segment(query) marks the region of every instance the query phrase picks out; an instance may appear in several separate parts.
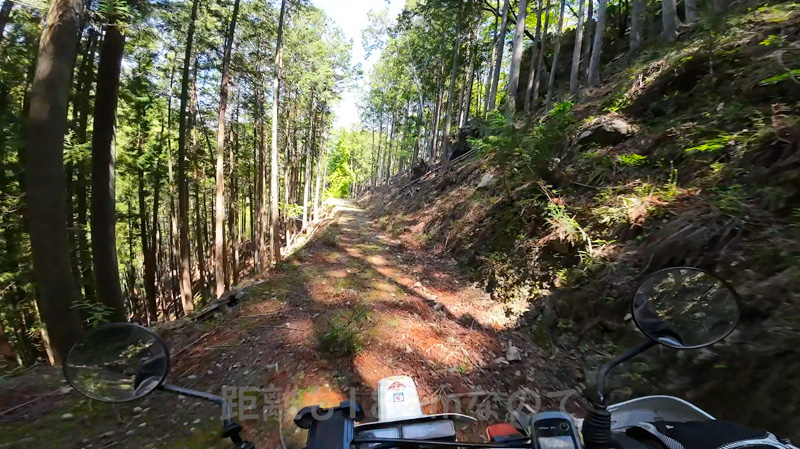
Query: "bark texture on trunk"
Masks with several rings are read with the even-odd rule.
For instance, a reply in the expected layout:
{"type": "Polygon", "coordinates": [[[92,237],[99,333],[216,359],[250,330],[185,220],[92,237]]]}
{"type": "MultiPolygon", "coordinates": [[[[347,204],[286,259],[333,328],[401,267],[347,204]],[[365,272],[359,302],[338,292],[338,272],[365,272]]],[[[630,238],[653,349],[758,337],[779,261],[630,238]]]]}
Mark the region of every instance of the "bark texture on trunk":
{"type": "MultiPolygon", "coordinates": [[[[487,68],[486,83],[484,87],[485,93],[484,91],[483,116],[485,118],[487,113],[490,100],[491,88],[493,77],[493,70],[495,58],[497,51],[497,43],[500,38],[499,27],[499,17],[495,15],[492,45],[492,49],[487,62],[487,68]]],[[[500,5],[499,0],[497,0],[496,6],[499,11],[500,5]]]]}
{"type": "Polygon", "coordinates": [[[218,122],[217,147],[215,173],[215,227],[214,248],[215,294],[217,298],[221,297],[226,289],[225,280],[226,250],[224,242],[225,212],[224,186],[225,182],[224,164],[225,150],[225,132],[227,107],[230,81],[230,61],[240,1],[235,0],[230,26],[225,43],[222,68],[222,77],[220,89],[220,102],[218,122]]]}
{"type": "Polygon", "coordinates": [[[538,73],[534,82],[534,88],[532,102],[534,103],[538,100],[542,77],[544,69],[544,62],[545,46],[547,38],[547,32],[549,28],[550,10],[551,1],[547,0],[545,11],[545,18],[542,36],[542,41],[541,50],[538,55],[538,60],[536,68],[536,72],[538,73]]]}
{"type": "MultiPolygon", "coordinates": [[[[157,322],[157,307],[155,295],[155,258],[151,256],[151,250],[155,250],[154,245],[151,249],[151,244],[149,238],[146,203],[145,182],[144,171],[140,165],[137,171],[137,177],[139,228],[141,248],[144,260],[144,274],[145,300],[147,311],[147,317],[150,322],[157,322]]],[[[140,135],[138,142],[138,157],[142,157],[144,142],[140,135]]],[[[157,216],[157,209],[154,209],[153,220],[155,223],[157,216]]]]}
{"type": "MultiPolygon", "coordinates": [[[[444,76],[444,61],[440,67],[439,75],[437,79],[437,83],[435,92],[437,96],[432,118],[433,124],[431,128],[432,132],[428,150],[429,154],[429,159],[432,163],[435,158],[435,149],[438,136],[440,121],[439,119],[441,110],[443,95],[442,88],[443,90],[444,76]]],[[[380,144],[379,146],[379,152],[380,150],[380,144]]],[[[379,139],[380,141],[380,134],[379,139]]]]}
{"type": "Polygon", "coordinates": [[[679,22],[677,15],[676,0],[662,0],[662,37],[666,40],[670,42],[674,41],[677,37],[679,22]]]}
{"type": "Polygon", "coordinates": [[[179,251],[179,278],[181,301],[185,314],[191,313],[194,309],[194,301],[192,292],[191,269],[191,252],[189,234],[189,197],[187,173],[187,132],[190,118],[187,113],[189,98],[190,71],[192,58],[192,48],[199,0],[194,0],[187,35],[181,85],[181,93],[179,115],[178,160],[177,176],[178,194],[178,217],[179,239],[178,243],[179,251]]]}
{"type": "Polygon", "coordinates": [[[585,30],[584,31],[580,65],[581,75],[588,79],[588,71],[589,61],[593,39],[593,32],[595,28],[593,17],[594,7],[594,0],[587,0],[588,4],[586,19],[584,22],[585,26],[585,30]]]}
{"type": "Polygon", "coordinates": [[[309,127],[309,135],[306,143],[305,158],[305,175],[303,191],[303,222],[302,226],[304,230],[309,225],[309,215],[310,209],[309,204],[313,162],[313,150],[315,133],[314,128],[315,124],[314,119],[314,106],[313,91],[309,107],[309,118],[310,122],[309,127]]]}
{"type": "Polygon", "coordinates": [[[523,49],[523,43],[525,27],[525,23],[527,4],[527,0],[520,0],[515,33],[514,44],[513,42],[511,64],[509,73],[507,99],[508,97],[508,113],[513,116],[516,112],[516,98],[519,81],[519,74],[523,49]]]}
{"type": "Polygon", "coordinates": [[[273,89],[272,124],[271,149],[270,194],[270,249],[272,257],[272,263],[277,265],[281,262],[280,233],[280,222],[278,202],[278,187],[279,165],[278,140],[278,111],[280,95],[280,88],[282,73],[282,41],[286,0],[282,0],[279,18],[278,31],[276,41],[275,66],[275,72],[272,85],[273,89]]]}
{"type": "MultiPolygon", "coordinates": [[[[77,203],[77,225],[75,229],[81,273],[81,282],[86,300],[92,303],[96,301],[95,288],[92,269],[91,253],[87,236],[88,224],[88,185],[86,177],[90,166],[81,162],[77,167],[76,193],[77,203]]],[[[79,79],[79,88],[73,111],[73,115],[76,143],[85,144],[88,139],[88,119],[91,107],[90,96],[95,78],[94,66],[95,62],[95,55],[99,41],[98,33],[90,28],[87,39],[86,50],[83,57],[79,79]]]]}
{"type": "MultiPolygon", "coordinates": [[[[458,61],[461,42],[461,20],[462,8],[461,1],[459,0],[458,5],[456,36],[453,52],[453,57],[450,78],[450,82],[448,91],[447,108],[442,146],[442,165],[446,169],[449,163],[450,130],[452,121],[455,83],[458,71],[458,61]]],[[[394,128],[394,119],[393,121],[393,130],[394,128]]]]}
{"type": "Polygon", "coordinates": [[[685,8],[685,16],[687,23],[695,23],[699,20],[697,0],[685,0],[684,4],[685,8]]]}
{"type": "Polygon", "coordinates": [[[99,300],[112,312],[109,317],[111,321],[125,321],[126,317],[120,282],[116,245],[115,173],[116,157],[114,144],[116,115],[120,77],[125,38],[120,29],[113,22],[106,26],[105,38],[102,46],[98,68],[97,92],[94,110],[94,130],[92,140],[92,154],[91,241],[97,295],[99,300]]]}
{"type": "Polygon", "coordinates": [[[159,235],[158,226],[158,213],[160,205],[161,171],[158,165],[154,173],[153,197],[153,208],[151,228],[148,250],[145,254],[144,267],[144,278],[148,311],[151,321],[158,321],[158,315],[157,294],[158,284],[156,279],[157,267],[159,235]]]}
{"type": "Polygon", "coordinates": [[[60,364],[83,331],[77,312],[72,306],[77,297],[71,271],[67,238],[65,184],[63,157],[64,136],[67,130],[67,110],[70,79],[77,48],[78,20],[82,13],[83,2],[79,0],[55,0],[51,5],[39,44],[39,54],[30,93],[28,135],[24,165],[27,200],[27,217],[33,255],[33,269],[38,288],[37,308],[43,321],[50,363],[60,364]]]}
{"type": "Polygon", "coordinates": [[[549,110],[552,104],[554,94],[555,80],[557,69],[558,59],[560,51],[562,34],[563,22],[566,0],[561,0],[560,12],[559,13],[558,27],[556,31],[556,38],[554,44],[554,52],[548,84],[548,89],[545,104],[545,110],[549,110]]]}
{"type": "Polygon", "coordinates": [[[595,32],[592,52],[590,60],[588,75],[588,84],[591,86],[596,86],[600,81],[599,69],[600,67],[600,58],[602,49],[606,18],[607,0],[599,0],[598,7],[596,28],[595,32]]]}
{"type": "MultiPolygon", "coordinates": [[[[320,146],[321,149],[318,158],[318,164],[316,172],[316,178],[314,198],[313,220],[319,220],[320,189],[321,191],[321,174],[324,156],[324,146],[320,146]]],[[[374,130],[373,133],[373,145],[374,143],[374,130]]]]}
{"type": "Polygon", "coordinates": [[[504,0],[503,5],[500,28],[498,33],[495,51],[495,58],[491,88],[488,97],[488,110],[494,110],[496,103],[497,91],[499,82],[500,68],[501,68],[505,41],[505,36],[506,32],[509,7],[509,0],[504,0]]]}
{"type": "Polygon", "coordinates": [[[578,91],[579,87],[580,69],[581,47],[583,39],[583,27],[585,0],[577,0],[580,2],[577,20],[575,40],[571,65],[570,80],[570,92],[575,95],[578,91]]]}
{"type": "Polygon", "coordinates": [[[543,51],[542,40],[542,26],[541,19],[543,0],[539,0],[537,4],[536,16],[537,18],[535,40],[532,45],[531,50],[530,70],[529,74],[528,83],[526,89],[524,107],[525,113],[528,114],[532,111],[536,99],[532,98],[535,80],[538,75],[538,69],[536,66],[539,52],[543,51]]]}
{"type": "Polygon", "coordinates": [[[630,49],[631,53],[635,53],[641,48],[643,41],[643,31],[645,8],[645,0],[632,0],[631,21],[630,44],[630,49]]]}

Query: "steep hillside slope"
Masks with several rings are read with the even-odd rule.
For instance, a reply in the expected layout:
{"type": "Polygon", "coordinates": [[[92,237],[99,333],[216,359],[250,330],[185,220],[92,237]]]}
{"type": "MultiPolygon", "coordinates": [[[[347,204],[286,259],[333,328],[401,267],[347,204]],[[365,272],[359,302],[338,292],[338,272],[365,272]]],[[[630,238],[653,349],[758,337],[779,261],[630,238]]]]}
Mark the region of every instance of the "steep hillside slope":
{"type": "Polygon", "coordinates": [[[699,351],[657,350],[622,369],[613,381],[614,401],[640,393],[675,394],[694,401],[718,416],[792,436],[800,437],[800,391],[795,381],[800,372],[800,223],[800,5],[794,2],[740,4],[724,23],[689,31],[676,46],[648,49],[631,62],[622,54],[611,65],[612,80],[554,108],[549,115],[510,123],[493,114],[482,125],[486,137],[469,141],[476,155],[444,171],[435,171],[414,182],[399,177],[391,186],[369,190],[360,199],[387,230],[407,243],[451,253],[472,269],[474,280],[502,302],[534,344],[558,356],[569,352],[582,358],[585,371],[571,373],[573,383],[593,383],[593,372],[601,362],[639,338],[626,318],[630,296],[642,275],[667,266],[688,265],[709,269],[732,281],[745,303],[740,327],[727,341],[699,351]]]}

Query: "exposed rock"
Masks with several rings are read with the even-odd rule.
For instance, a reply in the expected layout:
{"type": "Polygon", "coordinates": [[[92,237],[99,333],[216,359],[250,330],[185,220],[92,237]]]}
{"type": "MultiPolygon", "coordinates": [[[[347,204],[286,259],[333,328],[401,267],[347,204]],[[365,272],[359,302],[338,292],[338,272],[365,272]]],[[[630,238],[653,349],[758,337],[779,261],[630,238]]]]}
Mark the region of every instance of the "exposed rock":
{"type": "Polygon", "coordinates": [[[521,361],[522,358],[519,350],[513,343],[509,341],[508,348],[506,354],[506,359],[510,362],[514,362],[521,361]]]}
{"type": "Polygon", "coordinates": [[[492,173],[485,173],[482,177],[477,186],[478,189],[486,188],[487,187],[491,187],[495,185],[497,181],[495,175],[492,173]]]}
{"type": "Polygon", "coordinates": [[[542,323],[548,327],[552,327],[556,322],[558,318],[553,307],[549,303],[545,303],[542,312],[542,323]]]}
{"type": "Polygon", "coordinates": [[[590,143],[595,143],[603,145],[615,145],[631,137],[639,131],[638,126],[627,121],[624,117],[617,115],[607,115],[594,120],[581,130],[575,142],[579,145],[590,143]]]}

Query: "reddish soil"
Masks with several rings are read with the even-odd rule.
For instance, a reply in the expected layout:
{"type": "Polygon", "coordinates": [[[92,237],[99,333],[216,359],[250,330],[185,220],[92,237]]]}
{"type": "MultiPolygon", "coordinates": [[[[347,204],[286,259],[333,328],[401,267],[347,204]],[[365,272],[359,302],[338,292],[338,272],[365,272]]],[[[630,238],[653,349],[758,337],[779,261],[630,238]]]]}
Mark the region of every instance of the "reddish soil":
{"type": "MultiPolygon", "coordinates": [[[[314,404],[333,405],[354,395],[375,420],[373,390],[382,378],[400,373],[414,377],[426,413],[441,412],[444,403],[461,405],[462,412],[485,419],[468,433],[470,438],[480,438],[487,423],[508,419],[507,396],[524,387],[542,396],[541,407],[557,406],[560,399],[553,394],[577,386],[560,384],[549,354],[531,344],[504,313],[502,306],[471,284],[453,260],[436,257],[380,231],[363,211],[343,201],[334,208],[334,219],[310,241],[266,277],[245,288],[246,296],[239,306],[219,313],[209,321],[164,332],[174,355],[170,383],[220,394],[224,386],[251,387],[253,391],[239,391],[240,398],[233,401],[234,411],[243,407],[241,399],[256,398],[254,412],[261,417],[245,420],[245,437],[260,447],[303,447],[305,435],[290,422],[299,407],[314,404]],[[332,323],[342,323],[356,311],[366,315],[355,334],[359,349],[350,353],[321,350],[320,341],[330,332],[332,323]],[[522,361],[510,363],[504,359],[509,341],[521,351],[522,361]]],[[[138,404],[152,418],[146,433],[129,424],[139,416],[130,411],[137,403],[113,405],[114,413],[126,415],[115,420],[108,410],[92,429],[64,437],[61,447],[88,447],[80,441],[118,427],[136,429],[134,434],[118,431],[90,447],[174,447],[177,438],[188,444],[187,435],[200,447],[228,447],[215,439],[219,424],[212,407],[155,393],[138,404]]],[[[1,417],[0,431],[30,418],[43,418],[42,431],[63,423],[62,414],[82,399],[73,392],[43,412],[15,413],[1,417]]],[[[49,432],[19,431],[8,437],[0,436],[0,448],[32,447],[49,432]]],[[[20,400],[0,391],[4,410],[20,400]]],[[[84,406],[76,420],[97,418],[84,406]]]]}

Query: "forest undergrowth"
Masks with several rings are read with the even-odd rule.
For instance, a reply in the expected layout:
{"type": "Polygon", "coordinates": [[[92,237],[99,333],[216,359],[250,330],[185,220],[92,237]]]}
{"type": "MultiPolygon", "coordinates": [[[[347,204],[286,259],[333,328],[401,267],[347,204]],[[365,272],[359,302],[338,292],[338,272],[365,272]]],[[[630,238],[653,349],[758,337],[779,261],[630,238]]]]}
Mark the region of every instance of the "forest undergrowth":
{"type": "Polygon", "coordinates": [[[401,177],[390,186],[369,190],[360,198],[387,231],[413,245],[452,255],[472,269],[472,278],[502,304],[534,347],[578,355],[584,369],[574,372],[573,382],[591,384],[598,365],[640,339],[630,322],[629,300],[638,282],[648,273],[670,266],[687,265],[708,269],[731,281],[744,300],[740,326],[726,341],[698,351],[658,350],[627,365],[612,379],[613,401],[645,393],[673,394],[691,400],[716,416],[798,438],[800,392],[793,381],[800,373],[796,349],[800,339],[800,130],[800,81],[786,63],[797,59],[800,36],[800,6],[789,1],[741,5],[726,18],[725,28],[699,27],[677,45],[648,48],[631,62],[621,55],[615,78],[599,88],[589,89],[557,105],[547,114],[512,122],[497,113],[479,124],[484,137],[470,139],[474,157],[413,182],[401,177]]]}

